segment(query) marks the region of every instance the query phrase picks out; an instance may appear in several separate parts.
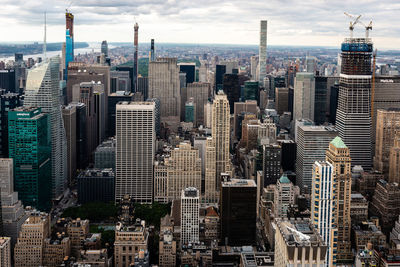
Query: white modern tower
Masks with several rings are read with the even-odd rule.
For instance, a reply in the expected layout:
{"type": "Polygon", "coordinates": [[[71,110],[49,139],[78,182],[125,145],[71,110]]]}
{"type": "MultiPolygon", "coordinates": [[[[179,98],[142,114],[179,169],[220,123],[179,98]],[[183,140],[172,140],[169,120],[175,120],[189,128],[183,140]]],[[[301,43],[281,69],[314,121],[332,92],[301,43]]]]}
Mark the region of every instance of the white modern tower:
{"type": "Polygon", "coordinates": [[[58,197],[65,191],[67,180],[67,145],[65,129],[62,118],[60,81],[59,77],[60,59],[59,57],[53,57],[46,60],[42,63],[29,70],[27,78],[24,102],[24,107],[40,107],[44,113],[48,113],[50,115],[51,131],[51,136],[52,154],[51,158],[52,170],[52,187],[53,199],[58,197]]]}
{"type": "Polygon", "coordinates": [[[337,230],[336,225],[337,221],[335,217],[335,197],[337,184],[332,164],[324,161],[316,161],[313,166],[311,213],[312,222],[324,241],[328,246],[328,250],[326,256],[326,266],[332,266],[336,265],[336,248],[337,230]]]}
{"type": "Polygon", "coordinates": [[[181,244],[183,245],[191,243],[191,244],[199,242],[199,213],[200,209],[199,196],[199,190],[193,187],[189,187],[183,190],[182,189],[181,202],[181,244]]]}
{"type": "Polygon", "coordinates": [[[267,50],[267,20],[261,20],[260,23],[260,34],[259,53],[259,81],[262,82],[266,75],[266,70],[267,50]]]}
{"type": "Polygon", "coordinates": [[[154,102],[119,102],[116,107],[116,139],[117,143],[116,154],[116,173],[115,196],[117,202],[122,199],[125,195],[129,195],[135,202],[144,203],[152,203],[153,179],[153,169],[155,138],[155,106],[154,102]]]}

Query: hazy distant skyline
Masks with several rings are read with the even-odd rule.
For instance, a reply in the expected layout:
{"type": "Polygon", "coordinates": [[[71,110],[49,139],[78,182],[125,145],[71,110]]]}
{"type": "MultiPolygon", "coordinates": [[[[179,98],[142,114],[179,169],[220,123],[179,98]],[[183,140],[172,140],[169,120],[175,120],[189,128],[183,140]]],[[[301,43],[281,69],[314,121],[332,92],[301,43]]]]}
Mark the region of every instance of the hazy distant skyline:
{"type": "MultiPolygon", "coordinates": [[[[259,20],[268,19],[268,45],[339,46],[343,39],[349,36],[348,24],[350,20],[342,13],[346,11],[353,14],[362,14],[365,24],[373,19],[373,29],[370,35],[378,49],[400,49],[400,29],[396,26],[400,24],[400,3],[396,3],[392,0],[305,0],[301,1],[295,0],[229,0],[204,0],[200,1],[180,0],[106,0],[83,0],[71,2],[70,10],[75,16],[75,41],[99,42],[103,40],[110,42],[133,42],[133,31],[134,17],[139,24],[139,42],[147,42],[153,37],[157,42],[174,43],[258,44],[259,36],[259,20]]],[[[47,42],[62,42],[65,38],[65,9],[69,6],[71,1],[61,0],[0,0],[2,7],[0,11],[0,35],[3,41],[43,41],[43,12],[47,11],[47,42]]],[[[357,26],[354,36],[364,37],[364,30],[362,24],[357,26]]]]}

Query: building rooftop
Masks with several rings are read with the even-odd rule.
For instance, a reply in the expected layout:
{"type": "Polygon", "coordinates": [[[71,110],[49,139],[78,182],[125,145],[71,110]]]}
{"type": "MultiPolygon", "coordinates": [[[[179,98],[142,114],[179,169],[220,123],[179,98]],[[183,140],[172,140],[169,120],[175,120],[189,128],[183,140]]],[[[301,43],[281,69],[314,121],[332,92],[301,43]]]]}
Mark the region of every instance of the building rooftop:
{"type": "Polygon", "coordinates": [[[305,247],[312,246],[326,246],[326,245],[311,223],[309,219],[300,219],[278,219],[277,223],[279,230],[284,238],[287,246],[305,247]]]}
{"type": "Polygon", "coordinates": [[[222,187],[256,187],[254,180],[240,179],[229,179],[231,180],[222,182],[222,187]]]}
{"type": "Polygon", "coordinates": [[[337,148],[347,148],[347,147],[343,141],[339,136],[338,136],[334,138],[330,143],[333,145],[337,148]]]}
{"type": "Polygon", "coordinates": [[[284,174],[284,175],[281,176],[279,180],[281,184],[282,183],[291,183],[291,182],[288,177],[284,174]]]}
{"type": "Polygon", "coordinates": [[[199,190],[194,187],[189,187],[185,189],[184,189],[182,193],[183,193],[184,197],[189,198],[187,197],[196,198],[198,197],[199,190]]]}

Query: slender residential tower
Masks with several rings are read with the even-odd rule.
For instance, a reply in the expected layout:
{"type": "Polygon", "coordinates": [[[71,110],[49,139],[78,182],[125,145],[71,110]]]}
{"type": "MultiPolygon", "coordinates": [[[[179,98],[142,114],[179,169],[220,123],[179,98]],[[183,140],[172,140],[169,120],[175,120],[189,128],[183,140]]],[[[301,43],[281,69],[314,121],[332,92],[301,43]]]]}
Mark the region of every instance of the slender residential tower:
{"type": "Polygon", "coordinates": [[[371,64],[371,60],[373,49],[373,45],[370,38],[346,38],[342,45],[340,82],[338,102],[336,125],[339,135],[350,149],[351,156],[353,165],[361,165],[366,170],[371,169],[372,159],[371,128],[371,112],[370,114],[371,103],[370,99],[371,93],[371,81],[372,77],[371,64]]]}
{"type": "Polygon", "coordinates": [[[138,68],[138,32],[139,28],[138,23],[135,23],[134,28],[134,44],[135,48],[134,57],[134,67],[133,71],[134,73],[134,78],[132,90],[134,92],[138,91],[137,90],[137,86],[138,68]]]}
{"type": "Polygon", "coordinates": [[[259,54],[259,81],[262,82],[266,75],[266,70],[267,50],[267,20],[261,20],[260,23],[260,35],[259,54]]]}
{"type": "Polygon", "coordinates": [[[325,262],[326,266],[336,266],[336,247],[337,249],[336,240],[337,231],[336,220],[336,212],[335,214],[336,205],[335,198],[337,182],[336,180],[333,166],[329,162],[323,161],[316,161],[313,166],[312,191],[311,219],[312,223],[328,246],[325,262]]]}
{"type": "Polygon", "coordinates": [[[344,264],[351,263],[353,259],[353,254],[351,250],[351,220],[350,213],[351,191],[351,164],[350,151],[340,137],[336,137],[329,143],[329,148],[326,152],[326,161],[333,165],[335,178],[337,182],[336,191],[336,198],[335,196],[336,204],[335,213],[337,225],[337,264],[344,264]]]}
{"type": "Polygon", "coordinates": [[[66,43],[65,62],[65,66],[64,79],[67,80],[68,65],[69,63],[74,61],[74,36],[73,31],[74,15],[70,12],[67,9],[66,14],[66,43]]]}

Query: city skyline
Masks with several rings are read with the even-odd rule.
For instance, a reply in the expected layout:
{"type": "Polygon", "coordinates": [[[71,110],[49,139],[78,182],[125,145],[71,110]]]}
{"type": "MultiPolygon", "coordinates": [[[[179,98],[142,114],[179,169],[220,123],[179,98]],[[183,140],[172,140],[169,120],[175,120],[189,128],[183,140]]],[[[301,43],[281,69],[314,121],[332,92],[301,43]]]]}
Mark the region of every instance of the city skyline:
{"type": "MultiPolygon", "coordinates": [[[[394,27],[400,20],[396,15],[399,5],[388,0],[383,1],[369,0],[361,1],[367,5],[360,5],[360,1],[356,2],[352,0],[345,3],[338,1],[329,2],[329,9],[326,5],[326,1],[309,0],[301,3],[293,0],[285,0],[283,9],[281,1],[272,1],[267,4],[254,0],[244,3],[237,1],[224,1],[216,3],[211,1],[197,5],[184,1],[139,1],[133,4],[125,0],[121,0],[108,3],[101,0],[93,0],[78,4],[73,1],[71,5],[66,1],[41,1],[37,3],[30,0],[23,3],[24,9],[18,12],[14,12],[22,6],[22,2],[18,1],[2,0],[3,4],[0,21],[7,24],[11,23],[12,27],[1,27],[0,34],[9,38],[6,41],[41,41],[43,34],[43,12],[47,11],[48,35],[48,42],[63,41],[64,13],[67,7],[75,16],[75,31],[76,41],[100,41],[105,39],[109,41],[133,42],[133,25],[135,21],[139,23],[141,31],[138,42],[146,42],[153,38],[160,43],[207,43],[230,44],[258,44],[257,33],[259,29],[259,20],[264,19],[268,20],[268,45],[333,46],[339,45],[345,37],[349,36],[348,26],[350,20],[342,13],[346,11],[355,14],[363,14],[362,21],[367,24],[372,18],[373,26],[372,37],[376,46],[381,49],[394,49],[400,46],[400,39],[399,30],[394,27]],[[98,30],[99,26],[102,30],[100,35],[98,30]]],[[[365,36],[362,24],[356,26],[355,36],[365,36]]]]}

